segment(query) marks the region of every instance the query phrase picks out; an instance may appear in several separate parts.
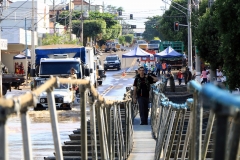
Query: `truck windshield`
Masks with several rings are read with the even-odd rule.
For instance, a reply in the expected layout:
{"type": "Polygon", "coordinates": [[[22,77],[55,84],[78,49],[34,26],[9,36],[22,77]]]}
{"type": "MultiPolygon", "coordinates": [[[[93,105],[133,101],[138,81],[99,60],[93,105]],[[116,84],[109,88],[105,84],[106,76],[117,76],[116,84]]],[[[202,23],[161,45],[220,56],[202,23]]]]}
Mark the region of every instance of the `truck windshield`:
{"type": "Polygon", "coordinates": [[[159,44],[161,42],[157,40],[153,40],[149,42],[151,43],[149,44],[159,44]]]}
{"type": "MultiPolygon", "coordinates": [[[[55,87],[55,89],[68,89],[69,88],[69,84],[60,84],[59,87],[55,87]]],[[[37,88],[38,87],[45,83],[47,81],[41,80],[37,80],[36,83],[37,88]]]]}
{"type": "Polygon", "coordinates": [[[40,68],[40,75],[53,75],[66,74],[70,74],[71,67],[72,68],[74,68],[77,75],[80,75],[80,64],[77,62],[42,62],[40,68]]]}
{"type": "Polygon", "coordinates": [[[106,57],[106,61],[113,61],[117,60],[117,57],[106,57]]]}

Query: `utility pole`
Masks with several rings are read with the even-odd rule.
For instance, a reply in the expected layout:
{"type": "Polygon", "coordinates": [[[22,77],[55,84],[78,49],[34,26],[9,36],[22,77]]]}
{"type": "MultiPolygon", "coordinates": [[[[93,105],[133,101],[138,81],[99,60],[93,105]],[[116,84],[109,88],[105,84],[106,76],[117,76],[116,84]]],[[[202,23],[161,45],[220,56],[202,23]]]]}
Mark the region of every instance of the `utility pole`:
{"type": "MultiPolygon", "coordinates": [[[[197,54],[197,48],[195,45],[195,63],[196,61],[195,65],[196,69],[195,67],[196,73],[196,79],[200,84],[201,82],[201,75],[200,77],[201,73],[201,63],[200,58],[197,54]]],[[[198,12],[199,10],[199,0],[195,0],[195,11],[198,12]]]]}
{"type": "Polygon", "coordinates": [[[28,64],[27,57],[28,59],[27,55],[28,51],[27,40],[27,24],[26,23],[27,19],[25,17],[25,61],[26,65],[25,69],[26,83],[27,86],[27,72],[28,64]]]}
{"type": "Polygon", "coordinates": [[[103,0],[103,4],[102,8],[103,6],[102,10],[103,8],[103,14],[105,9],[104,1],[103,0]]]}
{"type": "Polygon", "coordinates": [[[89,1],[89,12],[91,8],[90,2],[91,4],[90,0],[89,1]]]}
{"type": "MultiPolygon", "coordinates": [[[[212,82],[213,81],[215,76],[216,76],[216,71],[214,71],[210,63],[210,82],[212,82]]],[[[212,5],[213,5],[214,1],[215,0],[208,0],[208,5],[210,9],[212,5]]]]}
{"type": "Polygon", "coordinates": [[[191,10],[192,12],[191,5],[191,0],[188,0],[188,67],[191,72],[192,68],[192,37],[191,22],[191,10]]]}
{"type": "Polygon", "coordinates": [[[53,15],[54,21],[53,19],[54,24],[53,25],[54,33],[55,35],[55,30],[56,32],[55,27],[56,20],[55,13],[55,0],[53,0],[53,15]]]}
{"type": "Polygon", "coordinates": [[[83,41],[83,0],[81,2],[81,30],[82,28],[81,35],[81,41],[83,46],[84,46],[83,41]]]}
{"type": "MultiPolygon", "coordinates": [[[[31,29],[32,27],[31,34],[31,69],[35,69],[35,33],[34,35],[35,31],[35,23],[34,25],[35,13],[34,14],[35,10],[34,0],[32,0],[32,14],[31,29]]],[[[31,75],[34,76],[35,78],[35,75],[31,75]]]]}
{"type": "Polygon", "coordinates": [[[70,0],[69,5],[69,13],[70,11],[69,18],[69,28],[70,42],[72,39],[72,34],[71,36],[72,32],[72,4],[71,0],[70,0]]]}

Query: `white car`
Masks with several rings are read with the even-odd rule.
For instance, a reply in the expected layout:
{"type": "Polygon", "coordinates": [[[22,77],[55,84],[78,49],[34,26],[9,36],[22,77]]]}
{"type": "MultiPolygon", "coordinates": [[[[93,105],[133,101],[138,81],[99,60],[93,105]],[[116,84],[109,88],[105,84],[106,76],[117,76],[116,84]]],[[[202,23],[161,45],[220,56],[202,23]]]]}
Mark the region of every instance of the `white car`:
{"type": "MultiPolygon", "coordinates": [[[[75,99],[75,91],[72,91],[71,88],[71,84],[60,84],[60,86],[59,87],[54,89],[53,92],[55,99],[56,109],[63,110],[71,110],[72,108],[73,103],[75,99]]],[[[47,93],[48,92],[42,92],[38,98],[38,101],[36,107],[35,105],[34,110],[46,110],[48,108],[47,93]]],[[[37,85],[40,85],[44,83],[44,81],[38,81],[39,84],[37,85]]]]}

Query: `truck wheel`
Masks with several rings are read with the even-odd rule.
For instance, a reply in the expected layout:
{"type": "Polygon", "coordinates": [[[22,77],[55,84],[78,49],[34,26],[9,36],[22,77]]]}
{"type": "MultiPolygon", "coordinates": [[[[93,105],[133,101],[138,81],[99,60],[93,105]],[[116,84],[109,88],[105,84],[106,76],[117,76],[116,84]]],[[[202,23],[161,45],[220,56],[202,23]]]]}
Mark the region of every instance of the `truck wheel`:
{"type": "Polygon", "coordinates": [[[7,87],[3,85],[2,88],[2,95],[6,95],[7,91],[7,87]]]}
{"type": "Polygon", "coordinates": [[[95,82],[94,85],[95,88],[97,88],[97,82],[95,82]]]}
{"type": "Polygon", "coordinates": [[[102,85],[102,81],[98,81],[98,85],[102,85]]]}

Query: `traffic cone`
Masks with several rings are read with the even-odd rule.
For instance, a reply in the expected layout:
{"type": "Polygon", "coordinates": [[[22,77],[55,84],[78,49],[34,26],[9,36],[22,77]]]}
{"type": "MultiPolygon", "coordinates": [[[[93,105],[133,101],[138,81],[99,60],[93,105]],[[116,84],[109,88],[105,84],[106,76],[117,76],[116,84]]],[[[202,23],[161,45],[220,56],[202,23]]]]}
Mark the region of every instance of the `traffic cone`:
{"type": "Polygon", "coordinates": [[[122,76],[125,76],[126,74],[124,70],[122,73],[122,76]]]}

